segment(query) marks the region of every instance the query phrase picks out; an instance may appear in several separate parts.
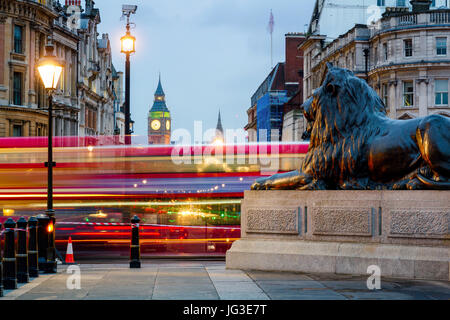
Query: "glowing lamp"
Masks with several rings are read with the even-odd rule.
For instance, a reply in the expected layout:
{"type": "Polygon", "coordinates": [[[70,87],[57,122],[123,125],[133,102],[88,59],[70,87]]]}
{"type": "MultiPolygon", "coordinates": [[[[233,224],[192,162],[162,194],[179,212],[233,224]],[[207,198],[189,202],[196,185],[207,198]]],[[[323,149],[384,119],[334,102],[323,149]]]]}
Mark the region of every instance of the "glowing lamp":
{"type": "Polygon", "coordinates": [[[52,233],[54,231],[54,227],[53,223],[49,223],[48,227],[47,228],[48,233],[52,233]]]}
{"type": "Polygon", "coordinates": [[[135,52],[135,46],[136,38],[130,34],[130,33],[127,29],[126,35],[121,38],[121,52],[126,54],[130,54],[135,52]]]}
{"type": "Polygon", "coordinates": [[[44,85],[45,89],[56,89],[63,69],[63,65],[59,61],[54,53],[54,46],[49,39],[49,41],[45,47],[45,53],[43,57],[39,60],[37,68],[44,85]]]}

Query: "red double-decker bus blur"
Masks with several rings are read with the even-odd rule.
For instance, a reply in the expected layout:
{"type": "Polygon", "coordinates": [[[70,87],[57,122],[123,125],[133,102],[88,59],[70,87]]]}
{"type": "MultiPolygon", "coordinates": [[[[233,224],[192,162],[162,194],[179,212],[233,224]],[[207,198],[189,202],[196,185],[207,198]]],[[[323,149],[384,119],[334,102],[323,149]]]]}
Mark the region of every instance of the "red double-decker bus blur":
{"type": "MultiPolygon", "coordinates": [[[[174,145],[164,146],[137,144],[129,146],[121,145],[119,137],[54,137],[54,159],[57,164],[54,173],[54,205],[56,212],[56,239],[58,251],[65,252],[68,238],[72,237],[74,250],[77,257],[128,257],[130,240],[130,218],[137,214],[141,219],[140,230],[142,255],[165,256],[222,256],[240,236],[240,202],[244,193],[258,177],[298,169],[308,149],[308,143],[181,146],[174,145]]],[[[30,216],[45,212],[47,193],[47,170],[44,164],[47,160],[47,141],[45,137],[0,138],[0,223],[10,217],[30,216]]]]}

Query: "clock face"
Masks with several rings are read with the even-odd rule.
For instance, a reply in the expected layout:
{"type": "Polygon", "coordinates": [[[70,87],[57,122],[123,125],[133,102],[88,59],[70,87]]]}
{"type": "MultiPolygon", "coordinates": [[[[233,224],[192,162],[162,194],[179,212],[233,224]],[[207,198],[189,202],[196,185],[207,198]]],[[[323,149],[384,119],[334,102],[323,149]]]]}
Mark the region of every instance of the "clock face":
{"type": "Polygon", "coordinates": [[[157,130],[159,130],[161,126],[161,124],[159,120],[153,120],[151,123],[151,128],[156,131],[157,130]]]}
{"type": "Polygon", "coordinates": [[[166,130],[170,130],[171,125],[170,120],[167,120],[166,123],[166,130]]]}

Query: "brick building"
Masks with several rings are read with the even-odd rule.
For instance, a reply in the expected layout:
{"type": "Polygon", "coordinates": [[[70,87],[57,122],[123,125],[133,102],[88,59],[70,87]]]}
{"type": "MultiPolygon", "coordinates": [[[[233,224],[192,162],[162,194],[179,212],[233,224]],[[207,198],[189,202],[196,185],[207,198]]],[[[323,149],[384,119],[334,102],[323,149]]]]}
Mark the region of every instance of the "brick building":
{"type": "MultiPolygon", "coordinates": [[[[248,134],[248,138],[249,142],[260,141],[281,141],[283,134],[283,119],[285,115],[285,109],[284,105],[293,97],[297,95],[302,95],[303,59],[301,52],[298,50],[298,46],[306,39],[303,33],[290,33],[285,35],[285,62],[279,63],[275,66],[253,95],[251,99],[251,107],[247,110],[248,118],[248,124],[244,127],[248,134]]],[[[287,130],[291,130],[288,125],[287,130]]]]}

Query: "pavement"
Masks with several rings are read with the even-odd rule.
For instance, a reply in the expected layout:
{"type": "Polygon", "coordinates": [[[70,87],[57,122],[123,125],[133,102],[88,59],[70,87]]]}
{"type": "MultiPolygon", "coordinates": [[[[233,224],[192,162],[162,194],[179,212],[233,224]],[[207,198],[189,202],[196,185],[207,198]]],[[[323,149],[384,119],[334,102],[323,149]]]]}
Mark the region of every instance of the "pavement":
{"type": "Polygon", "coordinates": [[[6,290],[2,300],[349,300],[373,299],[378,300],[450,300],[450,282],[440,281],[429,281],[381,278],[381,290],[370,290],[366,287],[367,277],[329,274],[308,274],[253,271],[225,270],[225,261],[192,261],[144,260],[141,269],[130,269],[125,262],[96,264],[90,263],[80,263],[80,288],[69,289],[77,283],[73,273],[68,273],[68,266],[58,265],[58,274],[48,275],[41,275],[15,290],[6,290]]]}

